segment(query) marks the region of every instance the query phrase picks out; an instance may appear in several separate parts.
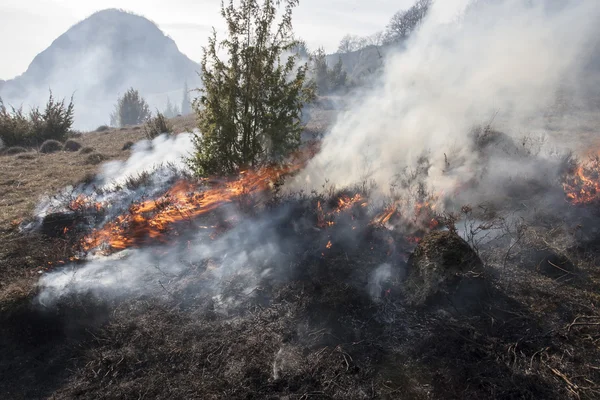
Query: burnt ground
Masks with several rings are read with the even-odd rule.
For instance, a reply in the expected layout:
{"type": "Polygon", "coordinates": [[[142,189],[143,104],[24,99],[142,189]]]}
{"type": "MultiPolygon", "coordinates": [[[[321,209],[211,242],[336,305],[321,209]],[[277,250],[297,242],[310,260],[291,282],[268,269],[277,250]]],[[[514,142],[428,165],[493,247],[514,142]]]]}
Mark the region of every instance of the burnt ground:
{"type": "MultiPolygon", "coordinates": [[[[335,241],[336,231],[306,229],[292,234],[304,238],[292,259],[296,260],[287,279],[266,280],[250,294],[234,279],[224,283],[223,291],[236,299],[236,306],[225,309],[202,291],[202,273],[211,266],[201,263],[189,267],[176,284],[146,294],[105,299],[90,294],[64,297],[55,307],[41,307],[34,300],[39,272],[45,265],[69,258],[79,237],[19,233],[14,219],[28,216],[26,206],[3,216],[0,282],[0,396],[8,399],[42,398],[65,399],[76,398],[321,399],[421,399],[484,398],[513,399],[591,399],[600,397],[600,290],[600,274],[597,269],[598,243],[593,234],[567,248],[552,248],[556,229],[542,221],[509,244],[479,247],[487,289],[470,311],[457,310],[442,299],[418,305],[409,301],[401,280],[412,247],[401,237],[379,227],[365,228],[357,242],[335,241]],[[369,295],[369,278],[384,263],[390,263],[396,272],[378,290],[379,299],[369,295]],[[331,250],[323,247],[330,236],[334,238],[331,250]]],[[[21,168],[22,180],[28,182],[22,200],[52,190],[21,168]]],[[[295,218],[316,219],[314,199],[296,205],[295,218]]],[[[56,177],[56,188],[66,185],[75,175],[56,177]]],[[[39,156],[42,163],[53,159],[61,154],[39,156]]],[[[134,138],[117,131],[105,135],[123,135],[123,142],[134,138]]]]}

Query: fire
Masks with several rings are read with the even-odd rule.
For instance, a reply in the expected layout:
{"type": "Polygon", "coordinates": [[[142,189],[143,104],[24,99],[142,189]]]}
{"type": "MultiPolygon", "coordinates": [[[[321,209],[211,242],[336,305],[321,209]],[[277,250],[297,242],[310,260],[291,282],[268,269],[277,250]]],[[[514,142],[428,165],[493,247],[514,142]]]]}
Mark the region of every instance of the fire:
{"type": "Polygon", "coordinates": [[[591,158],[589,162],[579,165],[573,174],[566,177],[563,187],[567,198],[572,204],[585,204],[594,202],[600,199],[600,157],[596,156],[596,157],[591,158]]]}
{"type": "Polygon", "coordinates": [[[340,196],[336,203],[336,207],[329,211],[324,211],[320,201],[317,202],[317,227],[324,228],[335,225],[334,219],[337,214],[340,214],[351,209],[356,205],[362,207],[366,207],[368,204],[359,193],[358,193],[353,196],[344,195],[340,196]]]}
{"type": "MultiPolygon", "coordinates": [[[[134,204],[129,208],[129,212],[123,214],[84,238],[82,242],[82,250],[87,251],[106,245],[112,250],[120,250],[140,245],[148,240],[162,240],[164,233],[170,230],[173,224],[182,221],[190,220],[210,212],[247,194],[257,194],[265,191],[276,181],[283,176],[296,171],[303,167],[308,159],[314,155],[315,148],[311,147],[296,154],[292,159],[292,163],[282,167],[263,168],[257,171],[243,171],[237,179],[223,183],[219,183],[204,190],[197,185],[187,181],[180,181],[158,199],[153,199],[134,204]]],[[[77,201],[74,205],[79,205],[81,201],[77,201]]]]}
{"type": "Polygon", "coordinates": [[[83,211],[87,209],[94,209],[99,212],[104,206],[102,203],[93,201],[90,197],[80,194],[74,199],[69,203],[68,208],[73,211],[83,211]]]}
{"type": "Polygon", "coordinates": [[[332,243],[331,240],[329,240],[326,246],[327,249],[330,249],[332,247],[332,243]]]}

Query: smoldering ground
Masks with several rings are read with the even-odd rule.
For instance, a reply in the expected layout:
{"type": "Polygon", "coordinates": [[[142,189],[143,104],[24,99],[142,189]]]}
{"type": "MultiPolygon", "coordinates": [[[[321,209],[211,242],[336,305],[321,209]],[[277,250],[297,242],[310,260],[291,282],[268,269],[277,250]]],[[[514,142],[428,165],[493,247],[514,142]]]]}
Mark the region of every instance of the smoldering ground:
{"type": "MultiPolygon", "coordinates": [[[[388,56],[382,79],[372,91],[364,92],[325,137],[320,151],[304,170],[286,178],[283,190],[241,196],[198,218],[182,219],[163,232],[165,237],[151,238],[122,252],[101,247],[80,262],[42,274],[37,302],[44,309],[62,308],[75,298],[119,304],[74,379],[78,382],[62,394],[130,396],[145,392],[156,397],[237,397],[290,395],[341,398],[593,398],[599,393],[590,382],[600,381],[595,363],[598,355],[596,326],[583,323],[598,317],[588,289],[595,285],[598,233],[588,227],[597,223],[597,204],[572,205],[562,184],[575,163],[556,129],[545,130],[544,112],[553,104],[568,72],[577,71],[599,7],[591,0],[561,3],[486,1],[444,27],[427,21],[407,44],[405,52],[388,56]],[[476,275],[488,285],[473,302],[477,311],[461,312],[443,296],[432,304],[408,304],[405,279],[414,269],[409,258],[417,242],[431,230],[436,231],[434,243],[443,243],[445,230],[455,231],[467,241],[480,263],[476,275]],[[361,194],[348,209],[339,206],[361,194]]],[[[93,231],[129,211],[130,203],[160,197],[181,175],[157,168],[136,188],[118,185],[97,194],[87,185],[78,189],[100,203],[104,197],[113,211],[83,227],[93,231]]],[[[139,173],[155,164],[154,154],[176,143],[171,138],[160,146],[135,150],[131,160],[103,173],[102,185],[121,177],[121,172],[139,173]]],[[[436,254],[441,249],[422,247],[420,253],[436,254]]],[[[573,84],[566,92],[578,93],[573,84]]]]}
{"type": "Polygon", "coordinates": [[[420,29],[411,36],[404,51],[388,54],[381,77],[373,89],[357,93],[352,107],[342,114],[323,142],[322,151],[297,179],[296,188],[318,188],[326,181],[342,186],[365,180],[373,181],[385,193],[403,168],[413,168],[424,155],[430,164],[426,183],[428,190],[447,193],[477,177],[488,165],[493,167],[484,191],[497,191],[507,179],[521,179],[521,174],[554,174],[544,166],[538,172],[504,154],[482,159],[471,137],[472,128],[492,123],[493,130],[503,132],[518,144],[523,137],[547,136],[547,143],[539,156],[548,160],[577,142],[576,124],[568,126],[568,119],[559,120],[550,128],[544,118],[552,105],[556,103],[559,92],[570,95],[567,102],[573,104],[583,96],[578,89],[588,77],[581,72],[590,59],[586,51],[597,36],[598,3],[591,1],[547,2],[542,1],[524,2],[510,1],[479,1],[466,8],[466,12],[450,23],[439,24],[432,18],[426,19],[420,29]],[[559,135],[556,130],[574,135],[559,135]]]}

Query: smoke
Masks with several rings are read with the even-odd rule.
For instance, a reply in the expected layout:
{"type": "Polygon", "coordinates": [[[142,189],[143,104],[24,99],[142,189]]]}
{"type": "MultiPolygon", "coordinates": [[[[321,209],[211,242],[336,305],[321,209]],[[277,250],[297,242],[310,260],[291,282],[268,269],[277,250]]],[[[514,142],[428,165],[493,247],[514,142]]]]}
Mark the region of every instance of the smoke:
{"type": "Polygon", "coordinates": [[[159,166],[169,164],[176,168],[181,169],[185,169],[185,158],[189,157],[189,152],[192,147],[192,134],[188,133],[183,133],[175,136],[169,136],[164,134],[157,137],[151,141],[145,140],[138,142],[133,146],[131,156],[125,161],[113,161],[103,164],[97,178],[104,182],[113,184],[121,184],[130,177],[155,169],[159,166]]]}
{"type": "Polygon", "coordinates": [[[91,258],[83,267],[73,265],[43,275],[38,284],[43,289],[38,298],[41,305],[49,306],[62,297],[69,295],[93,295],[99,298],[113,298],[125,295],[169,293],[172,288],[186,279],[199,282],[194,287],[203,296],[212,297],[216,307],[224,312],[228,309],[236,305],[238,295],[247,296],[265,279],[276,276],[276,270],[272,267],[287,263],[287,257],[283,249],[285,247],[273,230],[278,218],[245,221],[217,239],[211,238],[212,230],[191,229],[198,232],[177,243],[150,248],[126,250],[108,257],[91,258]],[[237,290],[229,295],[225,293],[226,289],[233,284],[237,290]]]}
{"type": "Polygon", "coordinates": [[[380,299],[382,294],[383,288],[382,284],[392,276],[392,269],[391,265],[386,263],[380,266],[372,272],[368,284],[368,291],[370,296],[375,300],[380,299]]]}
{"type": "MultiPolygon", "coordinates": [[[[457,21],[441,24],[434,19],[426,21],[407,43],[406,50],[387,56],[381,81],[365,91],[342,113],[322,144],[320,153],[286,186],[289,191],[306,188],[319,190],[327,180],[338,187],[346,187],[363,181],[373,182],[381,193],[392,185],[396,191],[418,191],[413,186],[415,180],[422,180],[430,191],[441,194],[431,201],[452,199],[459,203],[498,198],[502,203],[516,192],[520,202],[539,186],[537,206],[557,201],[550,187],[558,188],[558,195],[564,196],[556,182],[565,159],[557,147],[565,142],[560,134],[573,127],[561,126],[559,131],[547,129],[548,110],[555,105],[560,93],[576,94],[586,46],[596,30],[594,22],[600,13],[600,5],[593,1],[572,1],[559,6],[545,2],[483,1],[470,6],[457,21]]],[[[247,296],[267,281],[291,276],[288,266],[309,254],[320,254],[319,246],[330,248],[331,240],[315,244],[330,234],[313,226],[306,230],[305,209],[293,218],[293,207],[267,209],[252,218],[243,215],[231,204],[206,217],[187,221],[189,234],[177,234],[172,244],[128,250],[109,257],[90,258],[84,265],[74,265],[42,275],[39,301],[48,305],[65,295],[86,293],[118,295],[126,293],[171,292],[172,287],[190,279],[198,282],[192,285],[224,310],[238,302],[238,296],[247,296]],[[220,235],[215,235],[214,220],[236,220],[235,227],[220,235]]],[[[137,144],[129,161],[105,164],[94,183],[106,190],[98,192],[86,187],[75,189],[97,201],[111,205],[104,222],[127,211],[131,203],[163,193],[186,169],[181,159],[190,147],[190,134],[161,138],[137,144]],[[149,172],[145,185],[129,188],[126,184],[128,177],[149,172]]],[[[381,297],[384,283],[397,273],[390,263],[380,263],[361,284],[374,300],[381,297]]],[[[345,230],[355,238],[331,237],[344,242],[360,241],[353,227],[345,230]]],[[[46,215],[53,204],[59,207],[61,203],[46,202],[39,215],[46,215]]],[[[333,247],[343,247],[334,240],[333,247]]]]}
{"type": "MultiPolygon", "coordinates": [[[[522,170],[522,157],[512,157],[487,155],[485,162],[477,150],[472,132],[473,127],[493,121],[492,128],[509,133],[506,143],[522,136],[547,136],[547,146],[537,156],[556,160],[557,151],[551,151],[565,141],[559,136],[569,127],[561,126],[559,132],[550,132],[546,129],[548,109],[555,104],[558,92],[575,94],[576,75],[586,60],[584,55],[590,40],[596,33],[600,4],[594,0],[559,2],[505,0],[501,1],[480,1],[468,7],[465,12],[453,22],[440,24],[430,17],[411,38],[404,51],[387,55],[381,80],[371,90],[358,94],[354,105],[340,116],[323,143],[322,150],[290,187],[295,188],[319,188],[326,180],[343,187],[363,181],[373,181],[382,191],[391,186],[405,168],[415,166],[425,157],[430,164],[425,182],[430,190],[450,194],[455,189],[476,178],[483,170],[491,171],[505,179],[522,174],[541,174],[541,169],[532,165],[522,170]]],[[[436,2],[432,14],[442,2],[436,2]]],[[[498,180],[492,183],[497,191],[498,180]]]]}
{"type": "Polygon", "coordinates": [[[58,195],[42,198],[38,204],[35,211],[36,219],[22,228],[26,231],[39,228],[46,216],[53,213],[70,212],[69,203],[83,195],[88,203],[100,203],[104,206],[109,205],[105,217],[105,222],[126,211],[131,204],[144,198],[159,195],[169,188],[174,182],[186,176],[188,172],[185,160],[191,147],[192,133],[182,133],[178,135],[169,136],[165,134],[158,136],[151,141],[143,140],[136,143],[133,147],[131,156],[125,161],[118,160],[106,162],[100,166],[100,171],[91,182],[81,184],[77,186],[67,186],[58,195]]]}

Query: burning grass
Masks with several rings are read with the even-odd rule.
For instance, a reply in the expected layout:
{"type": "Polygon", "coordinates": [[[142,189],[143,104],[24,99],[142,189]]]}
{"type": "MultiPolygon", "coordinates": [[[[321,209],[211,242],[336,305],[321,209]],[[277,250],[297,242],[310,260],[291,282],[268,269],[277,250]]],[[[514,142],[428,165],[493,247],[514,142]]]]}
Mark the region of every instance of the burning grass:
{"type": "MultiPolygon", "coordinates": [[[[399,192],[380,202],[360,187],[321,193],[284,193],[279,190],[282,178],[303,168],[309,153],[282,167],[245,172],[239,176],[196,182],[178,174],[146,173],[108,189],[92,188],[90,181],[57,201],[63,207],[47,214],[45,235],[25,237],[13,249],[23,261],[31,251],[31,271],[44,271],[40,291],[50,295],[46,308],[16,301],[2,317],[2,344],[11,358],[31,367],[42,349],[42,360],[55,360],[54,371],[36,390],[31,383],[47,369],[30,367],[36,376],[21,376],[10,361],[0,364],[5,380],[0,385],[1,393],[24,393],[24,397],[85,398],[111,397],[184,398],[447,398],[598,398],[600,377],[596,366],[600,357],[597,303],[600,276],[596,268],[598,233],[571,229],[549,209],[527,219],[508,210],[494,211],[465,206],[455,216],[442,208],[446,196],[419,189],[418,179],[400,183],[417,189],[399,192]],[[451,260],[444,283],[424,308],[414,304],[406,277],[434,292],[439,276],[428,278],[428,264],[439,257],[451,260]],[[482,274],[486,286],[477,285],[476,301],[464,308],[456,307],[454,280],[474,271],[482,274]],[[462,255],[484,262],[463,270],[462,255]],[[542,273],[542,263],[567,271],[561,274],[542,273]],[[411,255],[427,254],[425,262],[411,262],[411,255]],[[40,268],[39,260],[52,267],[40,268]]],[[[566,197],[587,184],[578,173],[565,179],[566,197]]],[[[594,207],[593,203],[573,201],[568,207],[584,211],[594,207]]],[[[19,293],[23,300],[33,293],[13,285],[3,293],[19,293]]],[[[585,222],[586,212],[568,223],[585,222]]]]}

